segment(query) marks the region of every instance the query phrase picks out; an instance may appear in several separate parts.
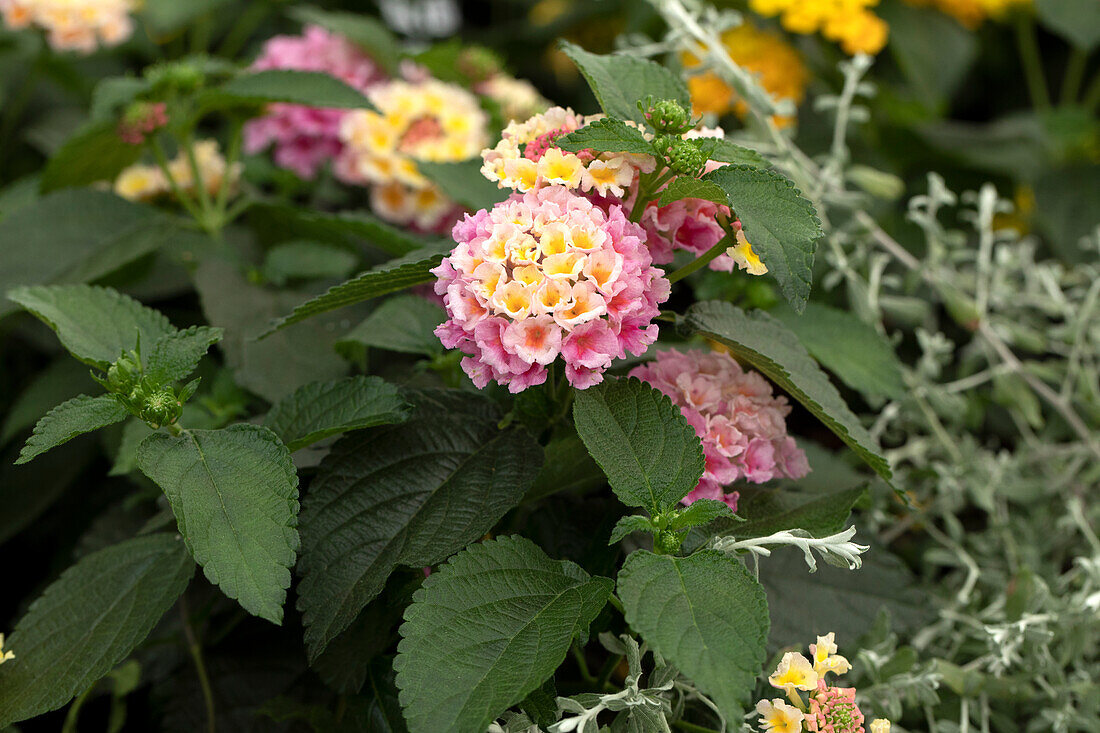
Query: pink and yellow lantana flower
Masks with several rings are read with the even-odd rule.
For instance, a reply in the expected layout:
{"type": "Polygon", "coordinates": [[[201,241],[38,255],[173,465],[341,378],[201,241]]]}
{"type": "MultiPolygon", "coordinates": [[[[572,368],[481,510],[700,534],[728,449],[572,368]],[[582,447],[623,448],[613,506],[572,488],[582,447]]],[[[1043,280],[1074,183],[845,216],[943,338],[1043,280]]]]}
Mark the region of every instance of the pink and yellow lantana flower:
{"type": "Polygon", "coordinates": [[[14,30],[35,26],[42,28],[46,33],[47,42],[56,51],[74,51],[89,55],[100,46],[114,46],[128,39],[133,31],[133,22],[130,16],[137,4],[131,0],[0,0],[0,14],[6,26],[14,30]]]}
{"type": "Polygon", "coordinates": [[[686,505],[703,498],[722,500],[735,509],[738,492],[725,493],[725,487],[738,480],[759,483],[782,477],[799,478],[809,472],[806,456],[787,433],[785,419],[790,410],[785,397],[773,395],[773,387],[758,372],[743,369],[728,353],[693,351],[682,352],[671,349],[659,353],[655,360],[632,370],[630,374],[650,384],[669,397],[681,410],[703,443],[705,459],[705,471],[696,488],[683,499],[686,505]]]}
{"type": "Polygon", "coordinates": [[[458,247],[433,272],[439,277],[434,290],[443,297],[449,318],[435,331],[447,348],[459,348],[467,354],[461,366],[480,389],[493,380],[516,392],[547,380],[546,367],[561,356],[569,383],[580,389],[599,383],[612,360],[630,353],[640,356],[657,337],[657,326],[651,322],[671,289],[661,270],[652,267],[643,229],[628,220],[617,204],[604,209],[560,185],[546,185],[524,194],[514,194],[490,210],[482,210],[455,225],[453,235],[458,247]]]}

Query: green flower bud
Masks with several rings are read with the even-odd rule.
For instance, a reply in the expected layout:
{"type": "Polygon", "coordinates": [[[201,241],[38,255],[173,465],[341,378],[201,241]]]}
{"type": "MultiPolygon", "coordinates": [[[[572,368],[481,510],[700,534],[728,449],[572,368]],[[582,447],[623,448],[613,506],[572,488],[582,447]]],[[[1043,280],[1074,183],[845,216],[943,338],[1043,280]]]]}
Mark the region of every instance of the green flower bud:
{"type": "Polygon", "coordinates": [[[164,387],[146,396],[140,414],[141,419],[154,427],[175,423],[181,415],[182,406],[171,387],[164,387]]]}
{"type": "Polygon", "coordinates": [[[686,533],[666,530],[662,530],[654,536],[654,549],[657,554],[673,554],[679,551],[686,533]]]}
{"type": "Polygon", "coordinates": [[[662,99],[655,102],[651,96],[638,102],[638,106],[650,127],[660,133],[667,133],[679,136],[696,126],[697,121],[692,119],[689,111],[684,108],[678,101],[670,99],[662,99]]]}
{"type": "Polygon", "coordinates": [[[669,168],[678,173],[689,176],[696,177],[701,176],[707,160],[695,141],[677,137],[672,139],[671,144],[668,149],[667,158],[669,168]]]}
{"type": "Polygon", "coordinates": [[[107,372],[107,385],[110,390],[120,394],[126,394],[132,391],[142,376],[142,366],[135,352],[131,352],[122,354],[118,360],[110,366],[107,372]]]}
{"type": "Polygon", "coordinates": [[[146,77],[157,91],[171,89],[185,93],[198,89],[205,82],[205,76],[200,69],[191,64],[175,62],[156,64],[146,71],[146,77]]]}

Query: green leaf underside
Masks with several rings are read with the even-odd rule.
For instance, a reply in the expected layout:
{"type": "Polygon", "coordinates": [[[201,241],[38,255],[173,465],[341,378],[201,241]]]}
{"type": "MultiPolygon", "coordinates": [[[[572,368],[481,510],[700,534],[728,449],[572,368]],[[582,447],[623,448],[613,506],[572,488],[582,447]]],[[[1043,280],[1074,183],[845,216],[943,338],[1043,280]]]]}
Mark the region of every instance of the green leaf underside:
{"type": "Polygon", "coordinates": [[[400,698],[411,733],[481,733],[498,715],[539,687],[563,661],[573,638],[587,628],[605,604],[613,586],[611,579],[590,576],[572,562],[553,560],[532,542],[521,537],[503,537],[469,547],[426,580],[407,610],[395,665],[400,698]]]}
{"type": "Polygon", "coordinates": [[[86,285],[59,285],[19,288],[8,293],[8,297],[21,305],[53,329],[64,347],[78,360],[104,370],[126,350],[134,349],[140,337],[141,344],[153,344],[158,338],[175,330],[164,315],[112,289],[86,285]]]}
{"type": "Polygon", "coordinates": [[[60,707],[109,672],[139,645],[187,586],[195,568],[182,543],[171,534],[158,534],[131,539],[87,556],[64,572],[31,606],[5,643],[5,649],[15,652],[16,657],[0,666],[0,728],[60,707]]]}
{"type": "Polygon", "coordinates": [[[419,172],[437,185],[448,198],[474,211],[491,208],[506,197],[506,192],[502,191],[497,185],[483,176],[480,171],[482,163],[481,157],[459,162],[439,162],[417,161],[416,165],[419,172]]]}
{"type": "Polygon", "coordinates": [[[658,206],[666,206],[678,200],[690,198],[707,200],[722,205],[728,205],[728,198],[724,190],[714,182],[692,178],[688,176],[679,176],[670,182],[668,186],[662,191],[658,206]]]}
{"type": "Polygon", "coordinates": [[[644,507],[654,514],[670,509],[695,487],[704,470],[704,457],[701,443],[681,411],[662,393],[634,378],[626,379],[608,379],[599,385],[577,392],[573,410],[577,431],[592,456],[604,471],[614,492],[626,505],[644,507]]]}
{"type": "Polygon", "coordinates": [[[809,303],[801,316],[788,309],[781,308],[771,312],[794,333],[814,358],[850,387],[870,396],[880,396],[896,399],[904,397],[907,392],[899,361],[888,341],[872,327],[850,313],[817,303],[809,303]]]}
{"type": "Polygon", "coordinates": [[[612,118],[600,118],[573,132],[554,140],[555,145],[567,151],[577,152],[586,149],[591,149],[599,152],[626,153],[654,155],[654,149],[652,143],[646,139],[643,133],[639,128],[631,126],[621,120],[612,118]]]}
{"type": "Polygon", "coordinates": [[[377,377],[356,376],[330,382],[317,382],[305,385],[275,405],[265,420],[265,424],[276,433],[292,452],[327,437],[347,431],[401,422],[409,417],[410,408],[394,386],[377,377]]]}
{"type": "Polygon", "coordinates": [[[191,374],[212,345],[220,341],[224,333],[223,329],[204,326],[193,326],[186,329],[161,336],[147,352],[143,345],[143,352],[147,353],[145,373],[156,383],[164,383],[182,380],[191,374]]]}
{"type": "Polygon", "coordinates": [[[53,408],[37,422],[33,432],[21,452],[16,464],[22,464],[49,450],[65,443],[79,435],[122,421],[129,415],[128,410],[112,395],[107,394],[94,397],[83,395],[73,398],[53,408]]]}
{"type": "Polygon", "coordinates": [[[777,505],[771,498],[762,496],[758,501],[749,500],[739,507],[739,514],[747,520],[732,526],[730,531],[722,533],[733,535],[739,539],[759,537],[790,529],[803,529],[817,537],[824,536],[841,531],[849,518],[852,508],[867,492],[866,486],[830,493],[787,510],[782,504],[777,505]]]}
{"type": "Polygon", "coordinates": [[[817,417],[882,477],[889,480],[892,476],[889,465],[874,440],[847,406],[836,389],[792,333],[773,317],[760,311],[747,313],[728,303],[709,301],[692,306],[684,318],[685,325],[695,332],[719,342],[729,348],[734,356],[749,363],[786,391],[817,417]]]}
{"type": "Polygon", "coordinates": [[[126,143],[118,136],[117,123],[113,120],[86,125],[69,138],[65,143],[49,160],[42,172],[40,186],[43,193],[66,187],[85,186],[100,181],[111,181],[125,168],[137,161],[141,154],[142,146],[126,143]]]}
{"type": "Polygon", "coordinates": [[[310,657],[316,657],[378,593],[397,564],[415,567],[436,564],[489,530],[508,510],[517,505],[534,480],[541,462],[541,448],[523,431],[497,429],[500,414],[492,403],[478,395],[432,391],[412,396],[417,408],[407,423],[349,435],[336,444],[312,484],[302,511],[303,550],[299,570],[302,577],[298,592],[310,657]]]}
{"type": "MultiPolygon", "coordinates": [[[[129,202],[110,193],[83,188],[58,190],[4,216],[0,223],[0,242],[17,243],[21,246],[0,246],[0,297],[15,287],[66,282],[71,283],[95,280],[154,251],[167,241],[200,236],[175,226],[172,220],[153,207],[129,202]]],[[[0,318],[16,310],[16,304],[0,299],[0,318]]]]}
{"type": "Polygon", "coordinates": [[[562,42],[561,49],[577,66],[585,78],[604,112],[612,117],[643,123],[644,119],[637,105],[638,101],[652,94],[655,100],[672,99],[678,101],[687,109],[691,108],[690,94],[685,84],[678,75],[657,63],[641,57],[624,54],[601,55],[593,54],[569,42],[562,42]]]}
{"type": "Polygon", "coordinates": [[[728,165],[708,173],[702,180],[713,182],[725,191],[730,205],[742,225],[746,237],[779,285],[784,296],[798,313],[804,309],[811,289],[815,241],[824,234],[813,206],[787,178],[772,171],[738,165],[728,165]]]}
{"type": "Polygon", "coordinates": [[[288,450],[268,428],[245,424],[218,430],[193,430],[176,437],[161,433],[150,435],[140,446],[138,464],[142,471],[166,493],[187,546],[209,580],[253,614],[279,624],[282,620],[285,597],[299,544],[297,529],[298,479],[288,450]]]}
{"type": "Polygon", "coordinates": [[[324,293],[297,306],[291,314],[276,321],[268,331],[261,335],[262,338],[290,325],[320,314],[404,289],[416,285],[432,281],[435,276],[429,271],[441,263],[444,255],[439,253],[424,258],[389,266],[383,265],[376,269],[365,272],[352,279],[331,288],[324,293]]]}
{"type": "Polygon", "coordinates": [[[445,313],[438,305],[422,297],[411,295],[397,295],[386,300],[367,318],[337,343],[337,348],[346,351],[357,345],[384,349],[396,352],[429,355],[439,354],[443,349],[439,339],[434,333],[434,329],[446,319],[445,313]]]}
{"type": "Polygon", "coordinates": [[[741,563],[712,550],[704,550],[688,557],[676,557],[636,551],[628,557],[619,574],[618,593],[623,603],[627,622],[657,651],[697,684],[716,703],[728,720],[736,720],[762,669],[769,626],[768,608],[764,590],[741,563]]]}
{"type": "Polygon", "coordinates": [[[220,106],[224,103],[289,103],[322,108],[375,109],[370,101],[361,92],[327,73],[284,69],[273,69],[246,73],[230,80],[218,89],[210,90],[211,106],[220,106]]]}

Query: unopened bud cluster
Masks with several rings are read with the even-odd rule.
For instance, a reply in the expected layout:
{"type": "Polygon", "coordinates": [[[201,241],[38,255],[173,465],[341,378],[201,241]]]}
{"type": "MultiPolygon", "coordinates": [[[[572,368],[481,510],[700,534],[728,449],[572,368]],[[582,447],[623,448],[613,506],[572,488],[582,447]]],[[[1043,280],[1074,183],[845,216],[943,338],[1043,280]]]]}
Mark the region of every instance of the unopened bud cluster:
{"type": "Polygon", "coordinates": [[[638,102],[638,107],[649,126],[657,132],[679,136],[695,128],[699,120],[692,118],[690,112],[686,109],[676,100],[666,99],[654,101],[654,97],[650,96],[638,102]]]}
{"type": "Polygon", "coordinates": [[[660,134],[654,140],[654,146],[664,158],[668,168],[682,175],[696,177],[702,175],[708,158],[699,148],[698,142],[693,139],[686,139],[674,134],[660,134]]]}
{"type": "Polygon", "coordinates": [[[184,403],[192,396],[197,388],[199,380],[194,380],[177,391],[172,385],[159,384],[145,375],[140,355],[136,349],[124,353],[109,367],[105,378],[92,375],[96,380],[113,394],[129,411],[154,429],[168,425],[174,425],[181,416],[184,403]]]}

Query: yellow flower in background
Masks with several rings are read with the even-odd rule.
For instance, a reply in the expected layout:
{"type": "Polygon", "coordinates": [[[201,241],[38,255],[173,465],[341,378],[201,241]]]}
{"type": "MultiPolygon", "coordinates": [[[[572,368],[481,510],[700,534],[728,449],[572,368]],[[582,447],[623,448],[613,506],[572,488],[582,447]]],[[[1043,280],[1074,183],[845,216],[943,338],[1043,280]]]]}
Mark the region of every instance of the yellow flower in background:
{"type": "Polygon", "coordinates": [[[167,180],[162,171],[158,167],[149,165],[135,164],[123,170],[114,182],[114,192],[119,196],[128,200],[145,202],[156,198],[168,190],[167,180]]]}
{"type": "Polygon", "coordinates": [[[787,652],[783,656],[775,671],[769,678],[769,683],[774,687],[785,690],[790,696],[796,690],[810,691],[816,689],[819,676],[809,661],[804,655],[794,652],[787,652]]]}
{"type": "Polygon", "coordinates": [[[955,18],[959,23],[968,28],[974,29],[987,19],[994,19],[1001,18],[1014,7],[1023,7],[1032,5],[1032,0],[905,0],[911,5],[932,7],[955,18]]]}
{"type": "MultiPolygon", "coordinates": [[[[803,100],[808,80],[807,71],[800,55],[778,35],[758,29],[747,23],[724,32],[721,37],[724,46],[734,61],[746,70],[757,75],[762,86],[771,96],[779,100],[789,100],[797,105],[803,100]]],[[[742,118],[748,114],[748,107],[724,81],[712,72],[690,75],[688,82],[695,112],[721,114],[732,111],[742,118]]],[[[700,60],[693,55],[685,53],[682,58],[685,67],[689,69],[700,65],[700,60]]],[[[789,125],[794,119],[785,117],[774,117],[774,122],[780,126],[789,125]]]]}
{"type": "MultiPolygon", "coordinates": [[[[231,192],[236,191],[243,168],[241,163],[235,163],[230,169],[220,151],[218,142],[214,140],[198,140],[193,145],[194,162],[208,194],[215,195],[227,181],[231,192]]],[[[172,192],[168,178],[159,167],[139,163],[129,166],[118,175],[113,185],[114,192],[121,197],[134,201],[149,201],[172,192]]],[[[192,164],[185,152],[181,151],[167,165],[168,172],[179,189],[187,194],[193,192],[195,183],[192,164]]]]}
{"type": "Polygon", "coordinates": [[[0,665],[15,658],[15,653],[10,651],[4,652],[3,649],[5,637],[4,634],[0,634],[0,665]]]}
{"type": "MultiPolygon", "coordinates": [[[[868,9],[878,4],[878,0],[750,0],[749,5],[753,11],[766,17],[780,16],[781,25],[790,32],[801,34],[821,33],[826,39],[839,43],[845,52],[852,55],[859,53],[875,55],[885,46],[889,31],[888,24],[868,9]]],[[[1013,0],[999,0],[1004,2],[1013,0]]]]}

